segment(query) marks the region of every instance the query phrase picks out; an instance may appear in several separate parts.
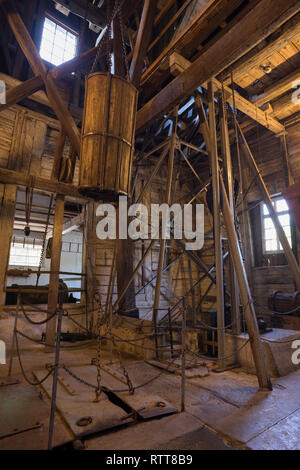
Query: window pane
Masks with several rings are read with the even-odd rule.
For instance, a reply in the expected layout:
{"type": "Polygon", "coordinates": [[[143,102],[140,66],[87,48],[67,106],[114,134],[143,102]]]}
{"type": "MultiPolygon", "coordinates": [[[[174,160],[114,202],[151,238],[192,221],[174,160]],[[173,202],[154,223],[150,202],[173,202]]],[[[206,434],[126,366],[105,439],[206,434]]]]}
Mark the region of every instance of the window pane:
{"type": "Polygon", "coordinates": [[[264,221],[264,225],[265,229],[273,229],[274,227],[274,225],[271,218],[265,218],[264,221]]]}
{"type": "Polygon", "coordinates": [[[266,251],[278,251],[277,240],[267,240],[265,243],[266,251]]]}
{"type": "Polygon", "coordinates": [[[77,41],[77,37],[66,29],[52,21],[47,18],[45,20],[41,43],[40,54],[43,59],[55,65],[59,65],[65,61],[70,60],[74,58],[76,54],[77,41]]]}
{"type": "Polygon", "coordinates": [[[269,215],[269,212],[267,207],[264,203],[263,208],[263,214],[265,215],[269,215]]]}
{"type": "Polygon", "coordinates": [[[290,218],[289,214],[284,215],[280,216],[279,215],[279,220],[281,224],[283,227],[288,226],[289,228],[290,224],[290,218]]]}
{"type": "Polygon", "coordinates": [[[33,247],[33,244],[25,244],[25,246],[20,243],[16,243],[11,246],[9,265],[19,266],[24,268],[29,267],[38,267],[40,259],[42,247],[40,245],[33,247]]]}
{"type": "Polygon", "coordinates": [[[289,211],[289,208],[287,203],[285,199],[281,199],[276,201],[276,211],[278,212],[289,211]]]}
{"type": "Polygon", "coordinates": [[[268,240],[277,240],[277,234],[275,229],[267,229],[269,230],[265,230],[265,239],[268,240]]]}

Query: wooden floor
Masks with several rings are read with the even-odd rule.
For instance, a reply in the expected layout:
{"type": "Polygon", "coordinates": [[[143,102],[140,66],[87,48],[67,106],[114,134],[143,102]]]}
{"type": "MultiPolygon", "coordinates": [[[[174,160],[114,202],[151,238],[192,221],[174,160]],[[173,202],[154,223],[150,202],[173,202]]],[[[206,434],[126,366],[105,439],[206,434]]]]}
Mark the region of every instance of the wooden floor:
{"type": "MultiPolygon", "coordinates": [[[[180,410],[180,375],[168,372],[141,361],[126,358],[125,363],[130,378],[135,386],[149,382],[141,391],[139,398],[137,393],[135,406],[133,397],[131,404],[127,395],[122,397],[127,404],[129,409],[122,409],[118,403],[113,404],[104,397],[109,414],[113,408],[123,422],[111,431],[100,425],[96,435],[92,434],[82,437],[86,449],[181,449],[270,449],[291,450],[300,449],[299,427],[300,423],[300,397],[299,393],[300,371],[273,381],[274,387],[273,392],[262,392],[258,390],[256,377],[236,369],[218,374],[209,369],[209,375],[203,377],[187,378],[186,385],[186,409],[184,413],[177,413],[154,420],[151,416],[146,420],[129,413],[130,409],[143,410],[142,399],[146,403],[147,397],[156,397],[155,401],[164,402],[171,408],[180,410]]],[[[12,377],[19,379],[22,383],[0,386],[0,397],[1,415],[5,410],[5,404],[10,406],[10,410],[7,433],[20,429],[20,433],[4,438],[5,430],[0,430],[0,449],[46,449],[49,417],[49,399],[43,388],[31,386],[25,383],[21,376],[18,362],[15,358],[12,377]],[[21,406],[15,406],[16,402],[22,404],[27,398],[26,420],[33,428],[24,428],[24,413],[21,406]]],[[[78,419],[95,412],[94,391],[87,389],[83,398],[82,385],[65,377],[65,398],[69,397],[70,403],[76,398],[77,407],[73,415],[66,418],[67,410],[61,402],[59,406],[61,414],[56,416],[54,445],[58,446],[75,441],[74,427],[78,419]],[[67,423],[72,421],[72,427],[67,423]]],[[[75,347],[70,350],[62,350],[62,362],[83,378],[92,382],[96,380],[95,367],[91,365],[91,360],[96,354],[95,344],[84,348],[75,347]]],[[[32,371],[44,369],[45,363],[53,362],[52,354],[46,354],[39,345],[30,346],[26,340],[20,340],[24,367],[30,378],[35,381],[32,371]]],[[[103,352],[103,361],[106,365],[103,371],[103,384],[114,388],[117,383],[122,391],[127,386],[118,379],[121,370],[115,356],[113,365],[109,364],[108,353],[103,352]],[[108,368],[112,370],[113,375],[107,373],[108,368]]],[[[0,367],[0,374],[3,378],[7,373],[8,365],[0,367]]],[[[1,327],[4,332],[6,320],[0,320],[1,327]]],[[[101,413],[95,415],[101,418],[101,413]]]]}

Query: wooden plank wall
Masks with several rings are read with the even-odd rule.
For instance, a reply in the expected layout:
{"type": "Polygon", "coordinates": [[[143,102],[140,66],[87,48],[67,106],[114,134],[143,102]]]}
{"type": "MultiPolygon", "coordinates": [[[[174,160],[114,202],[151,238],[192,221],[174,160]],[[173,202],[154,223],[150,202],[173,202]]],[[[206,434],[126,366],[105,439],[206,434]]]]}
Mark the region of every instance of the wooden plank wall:
{"type": "MultiPolygon", "coordinates": [[[[279,326],[288,329],[300,329],[300,322],[298,317],[287,317],[282,321],[273,315],[268,308],[268,298],[271,293],[276,290],[290,293],[295,291],[295,285],[288,266],[287,267],[284,255],[274,255],[260,260],[262,254],[260,253],[256,259],[256,265],[254,264],[251,272],[252,276],[253,294],[255,302],[257,315],[263,317],[271,327],[279,326]]],[[[284,156],[279,138],[267,131],[263,131],[261,127],[257,127],[248,140],[251,149],[260,169],[268,189],[271,195],[279,193],[287,187],[287,181],[286,168],[284,162],[284,156]]],[[[300,181],[300,126],[299,124],[289,128],[287,138],[289,153],[289,158],[292,174],[296,182],[300,181]]],[[[254,184],[247,197],[247,202],[255,205],[260,199],[260,194],[254,184]]],[[[244,166],[243,170],[244,180],[244,187],[247,189],[253,180],[253,176],[249,170],[244,166]]],[[[256,231],[255,225],[260,227],[259,213],[257,209],[253,209],[251,217],[252,221],[252,230],[256,231]]],[[[299,258],[300,252],[300,236],[297,230],[297,253],[299,258]]],[[[254,252],[256,243],[261,243],[256,233],[252,240],[254,252]]],[[[235,150],[233,150],[235,161],[235,168],[237,171],[237,166],[235,150]]]]}

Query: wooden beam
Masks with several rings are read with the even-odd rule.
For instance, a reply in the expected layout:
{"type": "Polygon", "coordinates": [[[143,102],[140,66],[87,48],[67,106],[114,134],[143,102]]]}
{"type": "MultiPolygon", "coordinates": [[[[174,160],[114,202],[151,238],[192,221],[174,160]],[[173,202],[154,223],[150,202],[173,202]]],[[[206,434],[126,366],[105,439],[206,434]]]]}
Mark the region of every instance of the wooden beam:
{"type": "Polygon", "coordinates": [[[250,101],[256,105],[256,106],[260,106],[273,100],[287,92],[292,90],[295,82],[300,79],[300,68],[297,69],[290,74],[277,82],[266,88],[262,94],[253,96],[250,101]]]}
{"type": "Polygon", "coordinates": [[[218,147],[216,127],[215,108],[215,90],[216,90],[212,81],[210,81],[208,85],[209,113],[210,140],[211,146],[211,162],[212,178],[213,200],[213,219],[214,235],[215,255],[216,277],[217,305],[218,346],[219,367],[222,369],[225,365],[225,361],[221,358],[225,356],[225,316],[224,293],[223,261],[222,248],[221,228],[220,207],[220,183],[219,176],[218,153],[218,147]]]}
{"type": "MultiPolygon", "coordinates": [[[[236,92],[234,92],[234,99],[236,108],[241,111],[246,115],[263,126],[276,134],[280,134],[285,133],[285,127],[277,120],[269,115],[268,112],[261,110],[257,105],[253,104],[249,101],[236,92]]],[[[232,89],[224,85],[224,92],[226,101],[233,106],[233,93],[232,89]]],[[[215,84],[221,92],[222,89],[222,84],[216,80],[213,80],[215,84]]]]}
{"type": "Polygon", "coordinates": [[[97,53],[98,47],[94,47],[79,55],[57,67],[52,68],[49,73],[52,77],[56,80],[63,78],[69,74],[75,71],[80,67],[83,67],[89,64],[95,57],[97,53]]]}
{"type": "Polygon", "coordinates": [[[17,190],[16,186],[10,186],[5,184],[0,186],[0,197],[2,201],[0,211],[0,255],[1,259],[0,268],[0,309],[5,305],[6,293],[6,275],[8,267],[11,241],[13,231],[17,190]]]}
{"type": "MultiPolygon", "coordinates": [[[[166,239],[165,235],[166,233],[167,227],[162,224],[161,229],[162,236],[160,239],[160,247],[156,281],[155,288],[155,295],[153,309],[153,315],[152,320],[156,326],[158,319],[158,311],[160,303],[160,299],[162,278],[162,274],[164,266],[166,245],[166,239]]],[[[176,117],[176,122],[173,122],[173,129],[169,148],[168,169],[168,175],[166,193],[166,204],[170,205],[171,199],[172,184],[173,178],[174,163],[174,159],[176,147],[176,141],[177,137],[176,133],[177,115],[176,117]]]]}
{"type": "Polygon", "coordinates": [[[277,30],[265,39],[263,41],[220,74],[218,78],[227,84],[231,84],[231,72],[233,75],[234,81],[238,82],[245,74],[245,70],[250,70],[268,60],[272,54],[276,53],[288,45],[299,32],[300,12],[290,19],[277,30]]]}
{"type": "MultiPolygon", "coordinates": [[[[85,218],[84,213],[82,213],[78,215],[69,220],[63,224],[62,233],[64,235],[78,229],[78,228],[84,224],[85,220],[85,218]]],[[[47,239],[52,238],[53,236],[53,230],[49,230],[47,234],[47,239]]]]}
{"type": "MultiPolygon", "coordinates": [[[[217,80],[213,78],[214,87],[221,92],[224,90],[224,95],[227,102],[233,105],[233,92],[234,94],[234,99],[236,108],[251,118],[276,134],[285,133],[285,127],[278,121],[270,116],[267,112],[260,109],[254,104],[244,98],[238,93],[227,86],[222,84],[217,80]]],[[[189,61],[181,56],[176,52],[173,59],[173,54],[170,58],[170,64],[174,73],[177,73],[179,66],[179,70],[188,70],[192,66],[192,62],[189,61]]],[[[205,82],[202,86],[207,89],[207,85],[205,82]]]]}
{"type": "Polygon", "coordinates": [[[6,15],[7,20],[21,48],[32,68],[35,75],[39,75],[42,77],[50,103],[59,119],[66,130],[74,149],[79,156],[80,154],[80,135],[77,127],[71,115],[57,89],[53,79],[47,72],[47,68],[42,60],[36,47],[20,16],[12,4],[5,3],[2,7],[6,15]]]}
{"type": "Polygon", "coordinates": [[[6,103],[1,105],[0,106],[0,112],[21,101],[28,96],[32,95],[43,87],[44,83],[40,76],[36,76],[22,83],[21,83],[13,88],[7,90],[6,95],[6,103]]]}
{"type": "MultiPolygon", "coordinates": [[[[64,196],[58,195],[56,198],[54,219],[53,240],[51,252],[51,265],[50,270],[51,270],[48,295],[48,318],[55,313],[58,304],[59,286],[59,276],[61,256],[63,222],[64,218],[64,196]]],[[[46,344],[54,346],[55,345],[57,316],[55,316],[49,320],[46,325],[46,344]]],[[[52,348],[48,350],[52,352],[52,348]]]]}
{"type": "Polygon", "coordinates": [[[279,220],[279,218],[274,208],[272,200],[262,177],[259,169],[242,130],[238,123],[238,128],[242,139],[244,154],[249,167],[256,178],[256,182],[261,193],[261,195],[268,209],[269,213],[274,225],[279,239],[284,251],[284,253],[292,273],[296,284],[297,290],[300,290],[300,268],[296,260],[293,252],[286,235],[279,220]]]}
{"type": "Polygon", "coordinates": [[[247,327],[254,361],[259,384],[261,389],[273,390],[266,362],[263,346],[261,340],[252,296],[250,290],[237,236],[225,187],[221,173],[220,175],[220,182],[223,199],[223,206],[222,208],[226,230],[228,235],[228,240],[230,251],[237,276],[247,327]]]}
{"type": "Polygon", "coordinates": [[[269,35],[300,10],[300,3],[296,0],[277,0],[275,4],[273,0],[262,0],[251,10],[221,38],[209,48],[193,63],[189,69],[181,74],[176,78],[140,109],[137,115],[137,131],[141,130],[154,120],[159,118],[166,112],[172,109],[184,99],[193,93],[195,89],[226,68],[269,35]]]}
{"type": "Polygon", "coordinates": [[[31,186],[34,188],[45,191],[61,194],[68,196],[79,198],[87,201],[88,199],[82,196],[78,191],[77,187],[71,184],[59,182],[52,181],[47,179],[36,176],[28,175],[24,173],[0,168],[0,183],[5,184],[9,184],[28,187],[31,186]]]}
{"type": "MultiPolygon", "coordinates": [[[[224,93],[219,96],[219,110],[220,124],[221,144],[224,166],[224,179],[233,221],[235,222],[234,195],[234,177],[232,165],[232,159],[230,145],[228,126],[228,118],[224,93]]],[[[229,264],[229,277],[231,300],[231,312],[233,327],[233,331],[236,335],[241,333],[240,303],[237,279],[233,265],[232,257],[230,255],[229,264]]]]}
{"type": "Polygon", "coordinates": [[[155,15],[157,7],[157,0],[145,0],[143,10],[136,41],[135,47],[133,53],[133,57],[131,62],[129,75],[132,82],[135,86],[139,85],[144,62],[149,42],[150,42],[155,15]]]}
{"type": "Polygon", "coordinates": [[[59,0],[59,2],[52,0],[56,3],[58,3],[65,7],[69,10],[75,15],[86,20],[99,27],[103,29],[106,24],[106,16],[101,8],[98,7],[92,3],[85,0],[59,0]]]}

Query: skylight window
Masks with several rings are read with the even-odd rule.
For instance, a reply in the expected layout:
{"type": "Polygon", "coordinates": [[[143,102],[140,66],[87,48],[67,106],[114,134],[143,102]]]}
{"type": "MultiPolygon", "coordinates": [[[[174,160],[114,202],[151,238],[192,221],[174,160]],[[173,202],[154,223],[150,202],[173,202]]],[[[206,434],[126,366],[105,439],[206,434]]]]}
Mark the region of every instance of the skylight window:
{"type": "Polygon", "coordinates": [[[74,58],[76,54],[77,44],[77,36],[73,34],[69,31],[53,21],[46,17],[45,19],[40,50],[40,56],[48,62],[57,66],[65,62],[74,58]]]}

